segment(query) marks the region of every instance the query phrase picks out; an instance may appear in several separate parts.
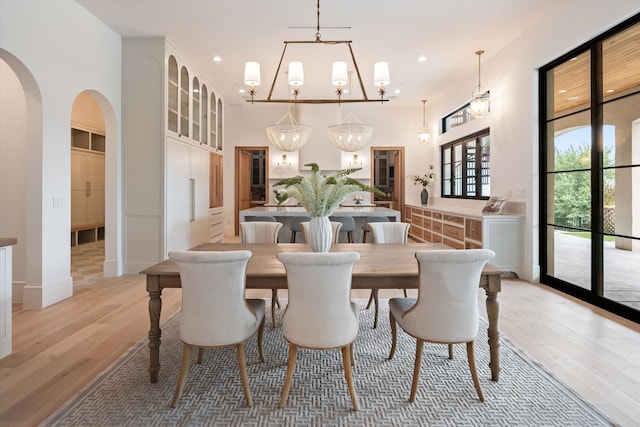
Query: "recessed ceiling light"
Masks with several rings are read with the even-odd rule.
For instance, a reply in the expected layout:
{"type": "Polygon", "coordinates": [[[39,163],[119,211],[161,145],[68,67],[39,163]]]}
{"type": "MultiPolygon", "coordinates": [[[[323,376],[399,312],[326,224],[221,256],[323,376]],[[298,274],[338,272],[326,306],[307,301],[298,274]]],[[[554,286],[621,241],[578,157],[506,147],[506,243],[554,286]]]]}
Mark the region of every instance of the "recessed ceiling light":
{"type": "Polygon", "coordinates": [[[238,90],[239,93],[244,94],[246,92],[245,89],[242,88],[238,90]]]}
{"type": "Polygon", "coordinates": [[[221,62],[222,60],[222,58],[220,56],[216,55],[214,56],[213,56],[212,60],[215,62],[221,62]]]}
{"type": "Polygon", "coordinates": [[[572,97],[568,97],[567,100],[570,101],[574,101],[579,99],[581,97],[577,96],[570,96],[572,97]]]}
{"type": "Polygon", "coordinates": [[[423,55],[422,55],[418,57],[418,61],[421,62],[425,62],[427,59],[427,57],[423,55]]]}
{"type": "Polygon", "coordinates": [[[400,90],[399,89],[395,89],[394,92],[394,94],[399,94],[400,92],[400,90]]]}
{"type": "Polygon", "coordinates": [[[557,92],[561,94],[563,93],[565,93],[568,91],[564,89],[562,89],[557,92]]]}
{"type": "Polygon", "coordinates": [[[349,92],[349,90],[347,89],[343,89],[343,94],[348,94],[349,92]]]}

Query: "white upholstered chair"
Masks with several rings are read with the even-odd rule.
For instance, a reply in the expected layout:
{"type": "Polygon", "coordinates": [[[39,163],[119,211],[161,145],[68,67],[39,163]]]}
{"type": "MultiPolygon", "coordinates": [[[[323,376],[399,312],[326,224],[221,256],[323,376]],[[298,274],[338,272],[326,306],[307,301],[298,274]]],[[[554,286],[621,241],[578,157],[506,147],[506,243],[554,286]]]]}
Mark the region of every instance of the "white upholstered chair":
{"type": "Polygon", "coordinates": [[[192,347],[197,347],[199,351],[198,362],[202,361],[202,350],[207,348],[231,346],[236,346],[239,369],[247,405],[252,407],[252,400],[247,377],[244,347],[244,342],[258,331],[258,347],[261,360],[265,362],[262,344],[266,303],[261,299],[245,299],[245,277],[247,264],[252,255],[251,251],[173,251],[168,254],[178,265],[182,286],[182,305],[179,328],[180,338],[183,342],[183,356],[180,374],[171,405],[174,408],[181,395],[190,364],[192,347]]]}
{"type": "Polygon", "coordinates": [[[344,372],[354,410],[358,410],[359,406],[351,372],[353,343],[357,336],[358,328],[357,306],[350,301],[351,280],[353,267],[361,256],[356,252],[330,252],[324,253],[308,252],[302,253],[284,252],[277,255],[286,268],[289,294],[289,303],[283,317],[282,332],[290,347],[289,351],[288,368],[279,406],[284,408],[291,386],[298,347],[325,350],[341,348],[344,372]]]}
{"type": "MultiPolygon", "coordinates": [[[[243,222],[239,224],[240,243],[257,244],[276,244],[278,241],[278,236],[279,232],[282,227],[282,223],[278,222],[264,221],[251,221],[247,222],[243,222]]],[[[277,289],[272,289],[271,307],[272,325],[276,327],[275,314],[276,305],[280,309],[280,305],[277,294],[277,289]]]]}
{"type": "MultiPolygon", "coordinates": [[[[343,224],[340,222],[331,221],[330,223],[332,228],[333,243],[339,243],[339,236],[341,228],[343,224]]],[[[310,221],[300,222],[305,240],[305,242],[309,242],[308,233],[310,221]]]]}
{"type": "Polygon", "coordinates": [[[476,370],[473,345],[478,332],[479,316],[477,296],[481,274],[485,263],[496,255],[493,251],[486,249],[470,249],[468,250],[429,250],[415,252],[419,267],[419,285],[418,298],[393,298],[389,301],[392,341],[389,359],[393,357],[396,347],[397,322],[403,330],[416,339],[416,353],[412,386],[409,400],[413,403],[416,395],[420,372],[422,350],[424,342],[449,344],[449,358],[452,358],[451,345],[459,343],[466,343],[468,362],[473,382],[480,401],[485,401],[476,370]]]}
{"type": "MultiPolygon", "coordinates": [[[[367,224],[369,229],[372,234],[372,239],[375,244],[407,244],[408,240],[408,232],[410,224],[402,222],[372,222],[367,224]]],[[[377,328],[379,309],[379,304],[378,289],[372,289],[369,300],[365,309],[368,309],[373,301],[375,309],[374,324],[373,328],[377,328]]],[[[407,297],[407,293],[405,288],[404,292],[404,296],[407,297]]]]}

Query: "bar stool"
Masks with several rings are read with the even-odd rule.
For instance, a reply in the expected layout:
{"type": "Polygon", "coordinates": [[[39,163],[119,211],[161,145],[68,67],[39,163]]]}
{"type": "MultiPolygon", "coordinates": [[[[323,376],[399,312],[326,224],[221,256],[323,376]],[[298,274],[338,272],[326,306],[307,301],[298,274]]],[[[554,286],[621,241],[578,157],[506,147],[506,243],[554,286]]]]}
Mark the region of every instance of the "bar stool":
{"type": "Polygon", "coordinates": [[[293,217],[290,224],[291,234],[291,243],[296,243],[296,233],[303,233],[301,223],[310,221],[310,217],[306,216],[300,216],[296,217],[293,217]]]}
{"type": "Polygon", "coordinates": [[[369,223],[378,222],[389,222],[389,221],[388,217],[378,216],[371,216],[373,217],[368,217],[365,219],[365,223],[362,227],[363,233],[363,243],[367,243],[367,233],[371,231],[370,230],[367,224],[369,223]]]}
{"type": "Polygon", "coordinates": [[[355,229],[355,222],[352,217],[338,216],[330,216],[330,221],[335,222],[341,222],[342,226],[340,230],[340,233],[344,232],[347,233],[348,243],[354,243],[353,232],[355,229]]]}

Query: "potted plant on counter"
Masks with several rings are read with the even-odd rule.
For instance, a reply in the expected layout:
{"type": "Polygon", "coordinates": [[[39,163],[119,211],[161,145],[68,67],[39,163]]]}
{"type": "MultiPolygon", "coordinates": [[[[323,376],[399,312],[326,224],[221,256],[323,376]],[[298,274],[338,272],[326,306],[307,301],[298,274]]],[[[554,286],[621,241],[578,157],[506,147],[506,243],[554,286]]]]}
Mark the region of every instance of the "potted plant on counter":
{"type": "Polygon", "coordinates": [[[332,231],[329,217],[344,200],[347,195],[355,191],[367,191],[383,195],[383,193],[379,190],[347,176],[362,168],[352,168],[340,170],[328,176],[322,174],[319,167],[316,163],[304,164],[312,169],[309,176],[296,176],[278,181],[274,186],[284,186],[288,196],[297,200],[304,207],[311,217],[309,228],[309,244],[315,252],[327,252],[331,246],[332,238],[332,231]]]}

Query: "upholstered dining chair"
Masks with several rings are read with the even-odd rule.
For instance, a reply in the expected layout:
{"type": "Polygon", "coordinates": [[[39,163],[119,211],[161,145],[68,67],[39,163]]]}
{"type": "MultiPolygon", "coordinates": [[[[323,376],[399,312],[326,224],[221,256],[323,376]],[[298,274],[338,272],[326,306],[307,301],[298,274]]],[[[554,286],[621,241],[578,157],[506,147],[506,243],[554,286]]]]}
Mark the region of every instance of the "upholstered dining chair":
{"type": "MultiPolygon", "coordinates": [[[[373,242],[377,244],[406,244],[408,241],[408,232],[410,224],[401,222],[376,222],[368,224],[371,233],[373,242]]],[[[365,309],[369,309],[373,301],[375,309],[374,324],[373,328],[377,328],[379,308],[379,300],[378,289],[372,289],[369,300],[365,309]]],[[[404,288],[404,296],[407,297],[407,292],[404,288]]]]}
{"type": "Polygon", "coordinates": [[[283,252],[278,254],[278,259],[284,264],[287,276],[289,295],[289,303],[282,319],[282,332],[289,345],[288,367],[279,405],[280,409],[285,406],[293,378],[298,347],[322,350],[341,349],[344,373],[354,410],[358,411],[359,405],[351,373],[353,343],[357,336],[358,328],[357,306],[350,301],[350,293],[353,267],[361,256],[356,252],[283,252]]]}
{"type": "MultiPolygon", "coordinates": [[[[342,226],[339,233],[347,233],[347,239],[348,243],[354,243],[353,233],[355,229],[355,221],[353,217],[339,216],[330,216],[330,221],[335,222],[341,222],[342,226]]],[[[335,242],[338,243],[338,241],[335,242]]]]}
{"type": "Polygon", "coordinates": [[[298,217],[293,217],[290,224],[291,236],[291,243],[296,243],[296,239],[297,233],[301,233],[303,232],[301,224],[303,222],[309,222],[311,217],[307,216],[296,216],[298,217]]]}
{"type": "Polygon", "coordinates": [[[262,344],[266,302],[261,299],[245,299],[245,277],[247,264],[252,255],[251,251],[241,250],[237,251],[171,251],[168,256],[175,261],[179,269],[182,286],[182,305],[179,326],[180,338],[183,342],[183,354],[180,375],[170,407],[175,407],[182,393],[190,364],[192,348],[199,348],[198,363],[202,362],[202,351],[207,348],[236,346],[239,370],[247,405],[252,407],[252,399],[247,376],[244,346],[244,342],[258,331],[258,348],[261,361],[265,362],[262,344]]]}
{"type": "MultiPolygon", "coordinates": [[[[278,236],[279,232],[282,227],[282,223],[278,222],[261,222],[252,221],[250,222],[243,222],[239,224],[240,242],[250,244],[274,244],[278,242],[278,236]]],[[[280,309],[280,304],[278,298],[277,289],[272,289],[271,308],[272,324],[274,328],[276,326],[275,315],[275,310],[276,306],[280,309]]]]}
{"type": "Polygon", "coordinates": [[[479,400],[485,401],[475,366],[474,343],[478,331],[479,317],[477,296],[479,287],[478,285],[484,265],[496,255],[493,251],[486,249],[468,249],[466,250],[433,250],[417,251],[415,255],[419,266],[419,287],[417,299],[411,298],[392,298],[389,302],[392,339],[389,359],[392,359],[396,349],[397,333],[396,322],[406,332],[416,339],[416,353],[411,391],[409,401],[414,402],[419,380],[423,343],[428,342],[449,344],[449,358],[452,358],[451,345],[459,343],[466,343],[467,356],[471,375],[479,400]]]}
{"type": "Polygon", "coordinates": [[[362,225],[363,237],[363,243],[367,243],[367,236],[370,231],[369,223],[385,222],[389,222],[389,217],[377,216],[366,217],[365,220],[363,227],[362,225]]]}
{"type": "MultiPolygon", "coordinates": [[[[339,241],[339,234],[342,226],[341,222],[330,221],[332,229],[333,243],[338,243],[339,241]]],[[[305,239],[305,242],[309,242],[309,239],[307,235],[310,223],[305,221],[300,223],[302,228],[305,239]]]]}

